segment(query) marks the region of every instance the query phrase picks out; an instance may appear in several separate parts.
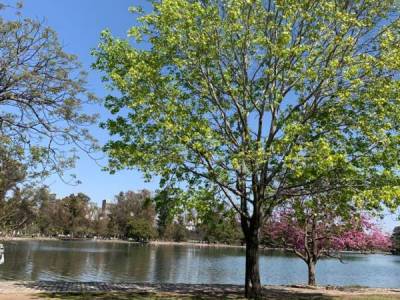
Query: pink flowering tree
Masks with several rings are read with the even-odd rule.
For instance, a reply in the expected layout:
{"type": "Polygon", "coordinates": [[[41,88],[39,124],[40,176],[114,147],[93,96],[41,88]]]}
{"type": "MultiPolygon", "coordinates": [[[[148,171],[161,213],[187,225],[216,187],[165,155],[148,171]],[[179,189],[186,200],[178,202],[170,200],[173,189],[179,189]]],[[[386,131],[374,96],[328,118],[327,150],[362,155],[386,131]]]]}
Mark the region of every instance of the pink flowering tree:
{"type": "Polygon", "coordinates": [[[316,285],[315,267],[318,261],[322,256],[334,257],[340,259],[340,252],[344,250],[373,251],[389,251],[391,246],[391,241],[389,236],[381,231],[377,225],[372,222],[371,218],[366,215],[352,215],[351,210],[339,210],[344,208],[339,206],[335,207],[332,206],[332,201],[325,201],[322,198],[314,199],[296,200],[291,207],[281,208],[275,212],[268,222],[264,225],[263,235],[270,245],[283,248],[294,253],[302,259],[308,265],[308,284],[312,286],[316,285]]]}

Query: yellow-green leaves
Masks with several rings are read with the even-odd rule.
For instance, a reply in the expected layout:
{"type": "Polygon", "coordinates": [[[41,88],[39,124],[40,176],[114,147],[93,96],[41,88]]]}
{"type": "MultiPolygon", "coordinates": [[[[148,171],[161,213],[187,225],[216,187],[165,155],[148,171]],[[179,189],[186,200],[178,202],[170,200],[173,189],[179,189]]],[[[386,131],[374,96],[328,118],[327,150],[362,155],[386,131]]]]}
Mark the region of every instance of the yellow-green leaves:
{"type": "MultiPolygon", "coordinates": [[[[137,167],[149,174],[160,174],[165,178],[197,185],[213,184],[231,200],[245,199],[250,203],[257,199],[265,204],[272,199],[284,200],[300,193],[323,193],[334,187],[336,193],[343,191],[342,198],[354,202],[358,193],[363,199],[371,198],[373,194],[361,194],[375,188],[378,183],[384,186],[397,186],[398,164],[396,158],[400,154],[398,130],[400,112],[399,99],[399,22],[387,17],[391,12],[391,1],[313,1],[209,0],[205,1],[166,0],[154,2],[154,11],[137,18],[139,25],[130,29],[129,33],[138,43],[133,46],[126,40],[114,39],[109,32],[104,32],[96,57],[95,67],[103,71],[111,86],[120,92],[121,96],[107,98],[106,105],[117,116],[105,125],[116,138],[105,147],[111,157],[111,168],[137,167]],[[381,177],[381,170],[389,169],[391,176],[381,177]]],[[[382,194],[381,201],[389,198],[382,194]]]]}

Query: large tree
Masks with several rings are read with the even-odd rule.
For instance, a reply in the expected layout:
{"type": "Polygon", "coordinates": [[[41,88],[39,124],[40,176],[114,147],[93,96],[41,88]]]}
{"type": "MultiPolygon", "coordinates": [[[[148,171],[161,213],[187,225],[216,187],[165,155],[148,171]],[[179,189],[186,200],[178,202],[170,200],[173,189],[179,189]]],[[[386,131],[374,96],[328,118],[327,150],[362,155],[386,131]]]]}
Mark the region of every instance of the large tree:
{"type": "Polygon", "coordinates": [[[0,10],[16,10],[15,16],[4,17],[0,16],[0,144],[11,144],[21,148],[20,161],[27,166],[27,171],[35,175],[47,175],[55,171],[61,175],[63,171],[71,167],[77,158],[76,149],[80,149],[90,153],[95,150],[94,139],[90,136],[87,126],[95,122],[95,116],[84,113],[82,109],[84,105],[95,99],[86,89],[85,73],[81,71],[81,67],[75,56],[64,52],[55,32],[41,22],[21,16],[21,8],[13,8],[0,3],[0,10]],[[33,161],[35,168],[31,169],[33,161]]]}
{"type": "Polygon", "coordinates": [[[239,213],[246,244],[246,269],[245,288],[247,297],[259,297],[261,290],[258,260],[259,228],[276,206],[295,196],[309,194],[309,185],[317,186],[327,176],[332,179],[332,173],[339,174],[327,187],[323,184],[313,193],[322,193],[326,188],[339,190],[343,187],[357,191],[357,200],[374,199],[370,206],[377,206],[382,199],[391,204],[399,193],[396,170],[400,145],[398,133],[399,103],[399,19],[391,0],[336,1],[228,0],[166,0],[152,2],[153,10],[147,14],[140,8],[131,9],[140,15],[138,25],[130,29],[129,36],[135,40],[113,38],[109,31],[103,31],[99,48],[93,52],[97,59],[94,67],[104,72],[108,86],[119,91],[106,98],[106,107],[116,116],[104,124],[114,138],[104,147],[110,156],[109,169],[113,171],[124,168],[138,168],[150,176],[156,174],[161,176],[163,185],[181,181],[200,188],[211,186],[239,213]],[[311,160],[313,168],[307,167],[311,160]]]}

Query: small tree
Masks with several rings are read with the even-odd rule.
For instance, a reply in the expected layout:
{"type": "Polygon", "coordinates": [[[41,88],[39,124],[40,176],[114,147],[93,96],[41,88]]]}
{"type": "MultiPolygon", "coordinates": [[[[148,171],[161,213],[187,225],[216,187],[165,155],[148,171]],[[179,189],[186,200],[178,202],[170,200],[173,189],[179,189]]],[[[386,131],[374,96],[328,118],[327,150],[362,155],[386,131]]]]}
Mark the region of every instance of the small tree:
{"type": "Polygon", "coordinates": [[[393,245],[393,249],[392,249],[394,254],[400,254],[400,226],[398,226],[394,228],[393,233],[391,237],[391,238],[393,245]]]}
{"type": "Polygon", "coordinates": [[[271,219],[264,227],[263,234],[269,242],[269,246],[281,247],[294,253],[304,261],[308,267],[308,285],[316,286],[315,268],[319,259],[324,256],[333,257],[340,259],[340,251],[345,250],[374,251],[373,250],[389,251],[391,244],[389,236],[385,234],[365,216],[360,217],[339,215],[337,210],[332,210],[332,206],[328,207],[324,205],[323,201],[318,201],[314,200],[312,204],[310,201],[295,201],[294,208],[290,208],[282,209],[275,213],[271,219]]]}

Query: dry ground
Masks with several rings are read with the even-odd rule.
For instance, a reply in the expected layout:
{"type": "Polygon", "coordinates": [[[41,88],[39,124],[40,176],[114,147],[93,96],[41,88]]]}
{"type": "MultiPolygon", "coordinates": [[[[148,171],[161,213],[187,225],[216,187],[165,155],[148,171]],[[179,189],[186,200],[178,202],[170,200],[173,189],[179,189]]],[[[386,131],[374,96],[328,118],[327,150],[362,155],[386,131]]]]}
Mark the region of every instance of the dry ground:
{"type": "MultiPolygon", "coordinates": [[[[82,300],[95,299],[99,300],[168,299],[200,300],[217,299],[243,299],[243,287],[236,285],[202,285],[178,284],[110,283],[102,283],[88,282],[89,283],[73,282],[0,282],[0,300],[82,300]]],[[[328,287],[311,288],[300,286],[265,286],[264,291],[264,298],[272,300],[284,300],[288,299],[299,300],[305,300],[309,299],[318,300],[348,300],[352,299],[363,300],[387,300],[400,299],[400,289],[378,289],[355,287],[338,288],[328,287]]]]}

